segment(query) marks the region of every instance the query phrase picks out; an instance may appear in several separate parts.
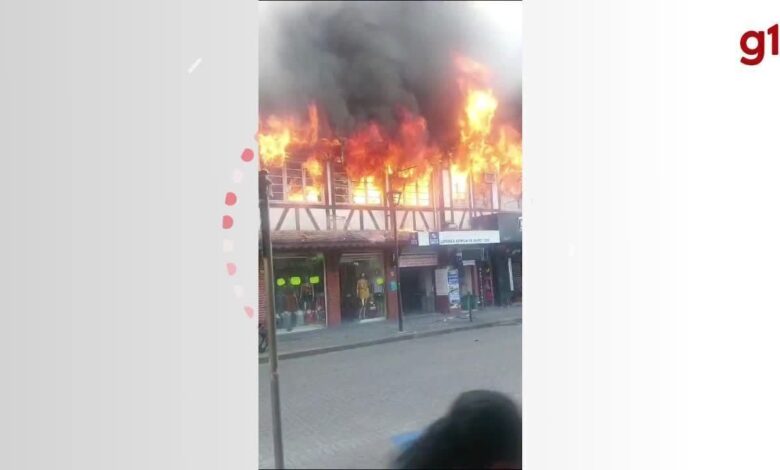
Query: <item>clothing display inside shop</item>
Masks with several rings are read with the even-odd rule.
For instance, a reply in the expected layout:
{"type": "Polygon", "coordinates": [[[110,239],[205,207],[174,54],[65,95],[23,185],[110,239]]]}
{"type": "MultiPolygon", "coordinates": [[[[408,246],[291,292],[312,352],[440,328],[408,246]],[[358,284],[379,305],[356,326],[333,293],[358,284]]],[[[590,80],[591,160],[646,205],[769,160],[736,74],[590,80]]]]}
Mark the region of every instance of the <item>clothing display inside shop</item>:
{"type": "Polygon", "coordinates": [[[324,275],[324,264],[322,254],[306,257],[280,257],[274,259],[276,318],[277,326],[280,330],[289,332],[304,327],[324,327],[326,323],[326,309],[325,292],[323,283],[324,275]]]}
{"type": "Polygon", "coordinates": [[[369,285],[368,281],[365,276],[365,273],[361,273],[361,277],[357,282],[357,294],[360,301],[361,305],[359,313],[359,319],[364,320],[368,301],[370,296],[369,285]]]}
{"type": "Polygon", "coordinates": [[[386,301],[384,293],[385,281],[383,274],[383,260],[381,254],[364,253],[366,254],[348,254],[342,255],[339,272],[341,286],[341,317],[343,322],[352,320],[359,321],[384,318],[386,314],[386,301]]]}

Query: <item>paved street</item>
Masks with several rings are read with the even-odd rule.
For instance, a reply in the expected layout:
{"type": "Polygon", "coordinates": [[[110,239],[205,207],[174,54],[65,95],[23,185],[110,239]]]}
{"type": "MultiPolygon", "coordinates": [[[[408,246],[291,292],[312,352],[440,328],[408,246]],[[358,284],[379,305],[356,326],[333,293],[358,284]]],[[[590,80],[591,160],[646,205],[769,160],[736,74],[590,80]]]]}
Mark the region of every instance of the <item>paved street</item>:
{"type": "MultiPolygon", "coordinates": [[[[282,411],[286,467],[291,468],[386,468],[393,452],[392,437],[405,432],[419,430],[444,413],[456,396],[462,391],[478,388],[494,389],[508,393],[519,402],[521,394],[521,325],[511,325],[464,331],[319,355],[286,360],[280,363],[282,411]]],[[[260,366],[261,419],[261,468],[273,468],[268,364],[260,366]]]]}

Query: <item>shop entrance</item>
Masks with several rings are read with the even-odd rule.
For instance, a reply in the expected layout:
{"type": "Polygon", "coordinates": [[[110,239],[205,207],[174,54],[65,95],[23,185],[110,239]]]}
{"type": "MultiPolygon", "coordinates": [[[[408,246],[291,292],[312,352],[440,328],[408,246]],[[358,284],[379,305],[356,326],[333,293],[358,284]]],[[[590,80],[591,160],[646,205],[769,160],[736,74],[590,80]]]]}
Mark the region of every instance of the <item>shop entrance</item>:
{"type": "Polygon", "coordinates": [[[342,321],[365,321],[386,318],[385,282],[383,258],[379,253],[369,254],[342,254],[340,265],[341,315],[342,321]]]}
{"type": "Polygon", "coordinates": [[[435,311],[434,294],[434,267],[406,267],[400,269],[400,284],[403,310],[404,314],[432,313],[435,311]]]}
{"type": "Polygon", "coordinates": [[[472,294],[479,296],[479,285],[477,281],[477,273],[474,261],[464,261],[462,273],[460,279],[460,291],[461,297],[472,294]]]}
{"type": "Polygon", "coordinates": [[[512,292],[512,302],[520,302],[522,298],[522,263],[520,255],[518,254],[512,256],[510,259],[511,276],[512,284],[511,282],[512,292]]]}

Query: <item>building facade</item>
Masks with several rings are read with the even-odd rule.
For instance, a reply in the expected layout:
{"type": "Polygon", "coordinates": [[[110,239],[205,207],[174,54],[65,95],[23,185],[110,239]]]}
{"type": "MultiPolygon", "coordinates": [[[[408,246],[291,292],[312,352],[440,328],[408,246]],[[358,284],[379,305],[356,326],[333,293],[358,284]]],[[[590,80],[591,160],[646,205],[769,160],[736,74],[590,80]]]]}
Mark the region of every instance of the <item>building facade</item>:
{"type": "MultiPolygon", "coordinates": [[[[337,160],[328,160],[314,174],[303,161],[291,158],[282,166],[268,169],[271,182],[270,213],[273,249],[274,317],[280,334],[336,326],[346,322],[366,322],[397,319],[401,307],[405,316],[430,312],[451,313],[468,308],[468,294],[474,294],[473,308],[511,303],[520,300],[521,283],[521,200],[504,195],[492,174],[476,179],[454,174],[445,166],[436,167],[425,181],[404,185],[402,190],[392,193],[389,175],[384,182],[365,178],[351,180],[337,160]],[[395,259],[395,238],[393,232],[393,210],[396,222],[400,257],[395,259]],[[396,262],[399,267],[400,279],[396,278],[396,262]]],[[[270,318],[260,275],[260,317],[262,323],[270,318]]]]}

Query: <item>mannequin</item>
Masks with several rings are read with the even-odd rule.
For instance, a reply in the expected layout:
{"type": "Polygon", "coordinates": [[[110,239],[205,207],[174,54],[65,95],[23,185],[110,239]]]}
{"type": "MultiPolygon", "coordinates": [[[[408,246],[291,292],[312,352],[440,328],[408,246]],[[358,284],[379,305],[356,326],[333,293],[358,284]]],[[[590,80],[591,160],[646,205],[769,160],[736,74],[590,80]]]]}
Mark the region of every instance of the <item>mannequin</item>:
{"type": "Polygon", "coordinates": [[[363,320],[365,317],[367,302],[370,296],[370,286],[365,273],[361,273],[360,277],[357,282],[356,289],[359,300],[360,301],[359,320],[363,320]]]}
{"type": "Polygon", "coordinates": [[[284,299],[285,312],[289,317],[290,319],[286,329],[290,332],[296,325],[297,318],[296,317],[296,312],[298,309],[298,299],[292,287],[287,290],[284,299]]]}
{"type": "Polygon", "coordinates": [[[300,298],[303,303],[302,307],[305,311],[309,310],[313,308],[313,297],[314,299],[313,290],[313,286],[308,282],[306,282],[301,285],[301,291],[300,298]]]}

